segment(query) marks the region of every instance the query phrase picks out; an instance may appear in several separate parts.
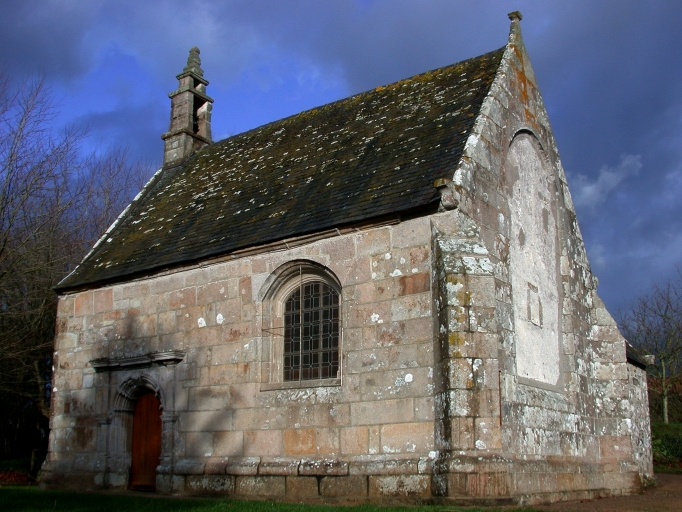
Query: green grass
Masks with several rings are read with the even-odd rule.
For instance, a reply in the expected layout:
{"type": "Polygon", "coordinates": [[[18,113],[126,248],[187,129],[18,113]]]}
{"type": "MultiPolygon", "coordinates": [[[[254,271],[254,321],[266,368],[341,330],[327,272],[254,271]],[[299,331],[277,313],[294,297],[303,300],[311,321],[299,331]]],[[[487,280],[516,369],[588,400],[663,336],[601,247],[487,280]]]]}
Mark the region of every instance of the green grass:
{"type": "MultiPolygon", "coordinates": [[[[31,512],[65,511],[78,512],[92,511],[101,512],[177,512],[181,511],[194,512],[454,512],[458,511],[475,512],[495,512],[501,509],[443,506],[418,506],[382,507],[374,505],[344,506],[320,505],[310,505],[256,501],[242,501],[223,499],[197,498],[168,498],[151,495],[134,496],[110,493],[82,493],[58,491],[43,491],[35,487],[0,487],[0,509],[4,512],[16,511],[31,512]]],[[[516,508],[513,512],[534,512],[529,508],[516,508]]]]}

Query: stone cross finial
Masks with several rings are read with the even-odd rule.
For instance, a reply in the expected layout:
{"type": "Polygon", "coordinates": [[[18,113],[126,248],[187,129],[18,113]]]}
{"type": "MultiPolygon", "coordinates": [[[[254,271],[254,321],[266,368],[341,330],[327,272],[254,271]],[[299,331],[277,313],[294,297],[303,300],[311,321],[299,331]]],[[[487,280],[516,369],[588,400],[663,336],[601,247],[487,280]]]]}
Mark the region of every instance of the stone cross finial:
{"type": "Polygon", "coordinates": [[[522,19],[522,14],[518,11],[514,11],[510,13],[509,12],[508,16],[511,21],[521,21],[522,19]]]}
{"type": "Polygon", "coordinates": [[[199,56],[200,52],[199,48],[195,46],[189,50],[189,54],[187,64],[183,70],[183,73],[189,72],[201,77],[203,76],[203,71],[201,68],[201,60],[199,56]]]}

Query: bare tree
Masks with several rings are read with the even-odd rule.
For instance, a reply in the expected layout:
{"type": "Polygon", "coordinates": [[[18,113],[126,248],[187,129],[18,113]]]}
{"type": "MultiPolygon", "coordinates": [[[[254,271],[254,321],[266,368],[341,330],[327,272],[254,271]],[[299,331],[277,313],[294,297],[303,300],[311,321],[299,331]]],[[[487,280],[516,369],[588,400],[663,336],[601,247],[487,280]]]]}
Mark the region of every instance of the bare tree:
{"type": "Polygon", "coordinates": [[[664,423],[669,423],[669,400],[671,392],[682,379],[682,274],[678,273],[677,279],[671,280],[660,286],[655,286],[649,295],[639,298],[622,317],[619,322],[623,333],[630,343],[644,352],[655,356],[655,364],[648,367],[648,372],[657,382],[660,387],[662,398],[664,423]]]}
{"type": "Polygon", "coordinates": [[[85,130],[71,129],[57,133],[50,126],[58,111],[43,80],[27,80],[14,90],[10,89],[8,80],[0,75],[0,433],[3,443],[0,447],[0,456],[14,454],[19,446],[36,442],[20,438],[28,432],[47,431],[48,403],[55,316],[57,302],[53,287],[73,268],[140,187],[149,170],[130,163],[126,151],[108,150],[99,155],[82,156],[80,145],[85,135],[85,130]]]}

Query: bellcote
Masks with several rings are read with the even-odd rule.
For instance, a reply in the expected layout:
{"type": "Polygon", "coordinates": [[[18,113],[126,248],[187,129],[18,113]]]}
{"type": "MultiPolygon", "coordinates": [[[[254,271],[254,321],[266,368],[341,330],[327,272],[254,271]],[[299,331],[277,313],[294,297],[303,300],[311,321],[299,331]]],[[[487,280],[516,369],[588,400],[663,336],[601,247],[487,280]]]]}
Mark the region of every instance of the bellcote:
{"type": "Polygon", "coordinates": [[[169,131],[160,136],[164,141],[164,167],[170,167],[178,165],[193,153],[212,143],[211,134],[211,110],[213,99],[206,95],[206,87],[209,83],[203,76],[199,48],[193,47],[189,52],[187,63],[182,72],[175,77],[179,80],[178,89],[169,94],[171,101],[171,117],[169,131]]]}

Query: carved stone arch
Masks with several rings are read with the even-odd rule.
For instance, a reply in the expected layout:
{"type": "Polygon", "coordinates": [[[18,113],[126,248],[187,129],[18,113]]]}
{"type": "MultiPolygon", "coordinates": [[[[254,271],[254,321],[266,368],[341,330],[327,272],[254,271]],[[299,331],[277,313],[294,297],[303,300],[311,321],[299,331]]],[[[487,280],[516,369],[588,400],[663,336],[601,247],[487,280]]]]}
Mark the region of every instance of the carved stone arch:
{"type": "Polygon", "coordinates": [[[510,143],[503,168],[503,179],[508,198],[509,216],[509,270],[515,339],[516,372],[519,379],[534,386],[562,390],[561,354],[562,324],[561,319],[562,292],[560,270],[561,242],[556,170],[538,136],[530,130],[524,129],[516,132],[510,143]]]}
{"type": "Polygon", "coordinates": [[[261,343],[261,390],[272,389],[340,385],[341,381],[340,357],[342,346],[342,284],[333,271],[321,264],[310,260],[298,259],[282,264],[268,276],[258,293],[261,304],[260,326],[262,330],[261,343]],[[325,350],[326,354],[312,357],[328,358],[332,361],[331,366],[319,372],[322,377],[313,376],[303,377],[299,381],[285,375],[285,369],[290,367],[283,361],[291,355],[285,348],[285,304],[290,295],[305,286],[318,286],[317,282],[321,282],[322,289],[327,286],[328,293],[333,294],[335,306],[330,306],[334,310],[329,313],[338,319],[333,322],[333,338],[325,350]]]}
{"type": "Polygon", "coordinates": [[[513,136],[510,141],[509,146],[511,146],[518,137],[525,135],[530,136],[536,142],[543,153],[546,153],[546,149],[539,136],[535,132],[528,128],[521,128],[515,132],[513,136]]]}
{"type": "Polygon", "coordinates": [[[323,265],[311,260],[301,259],[297,259],[285,263],[281,265],[271,273],[261,287],[258,296],[260,301],[268,301],[279,294],[283,286],[292,279],[300,275],[317,276],[330,283],[340,292],[342,287],[340,281],[334,272],[323,265]]]}
{"type": "Polygon", "coordinates": [[[160,401],[162,409],[166,410],[164,397],[161,388],[155,380],[146,374],[143,374],[136,377],[130,377],[121,383],[118,387],[116,395],[114,399],[114,411],[119,412],[133,412],[136,400],[147,390],[151,390],[160,401]]]}

